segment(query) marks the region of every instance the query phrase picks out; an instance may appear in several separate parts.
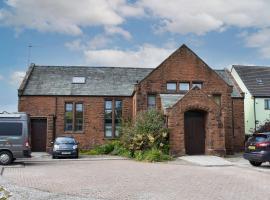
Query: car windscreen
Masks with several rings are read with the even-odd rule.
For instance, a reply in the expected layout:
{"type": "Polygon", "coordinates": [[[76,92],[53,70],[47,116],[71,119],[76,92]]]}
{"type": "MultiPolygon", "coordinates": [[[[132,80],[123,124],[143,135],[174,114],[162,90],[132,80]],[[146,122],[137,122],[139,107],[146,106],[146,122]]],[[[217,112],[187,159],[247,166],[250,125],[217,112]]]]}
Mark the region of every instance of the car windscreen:
{"type": "Polygon", "coordinates": [[[267,140],[268,140],[268,139],[267,135],[263,134],[256,134],[258,135],[253,135],[252,137],[252,141],[259,142],[263,142],[267,140]]]}
{"type": "Polygon", "coordinates": [[[75,140],[72,138],[63,137],[60,137],[56,138],[56,139],[55,143],[60,144],[75,144],[75,140]]]}
{"type": "Polygon", "coordinates": [[[0,136],[21,136],[22,134],[22,123],[16,122],[0,122],[0,136]]]}

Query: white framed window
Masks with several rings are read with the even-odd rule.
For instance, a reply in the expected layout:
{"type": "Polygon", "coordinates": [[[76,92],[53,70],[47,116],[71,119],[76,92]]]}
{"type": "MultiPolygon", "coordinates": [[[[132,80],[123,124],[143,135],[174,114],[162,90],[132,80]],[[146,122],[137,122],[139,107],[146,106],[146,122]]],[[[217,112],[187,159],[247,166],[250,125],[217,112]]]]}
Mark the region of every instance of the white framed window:
{"type": "Polygon", "coordinates": [[[264,105],[265,110],[270,110],[270,99],[265,99],[264,101],[265,103],[265,107],[264,105]]]}
{"type": "Polygon", "coordinates": [[[176,82],[168,82],[167,85],[167,91],[176,91],[176,86],[177,86],[176,82]]]}
{"type": "Polygon", "coordinates": [[[192,85],[192,87],[195,87],[196,86],[200,88],[201,89],[203,84],[201,83],[203,82],[193,82],[192,85]]]}
{"type": "Polygon", "coordinates": [[[179,85],[179,90],[182,91],[188,91],[190,88],[190,84],[187,82],[180,82],[179,85]]]}

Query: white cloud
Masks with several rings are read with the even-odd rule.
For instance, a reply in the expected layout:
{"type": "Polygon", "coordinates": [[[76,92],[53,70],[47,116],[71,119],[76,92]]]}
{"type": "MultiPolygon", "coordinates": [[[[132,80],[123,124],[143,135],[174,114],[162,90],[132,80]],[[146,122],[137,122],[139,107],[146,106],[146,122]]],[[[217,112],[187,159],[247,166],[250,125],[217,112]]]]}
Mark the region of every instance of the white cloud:
{"type": "Polygon", "coordinates": [[[10,76],[9,83],[14,86],[19,87],[25,75],[25,72],[23,71],[14,71],[10,76]]]}
{"type": "Polygon", "coordinates": [[[104,35],[98,35],[92,38],[88,41],[85,42],[81,39],[76,39],[70,42],[65,43],[65,45],[69,50],[74,51],[82,51],[92,49],[96,49],[103,48],[112,41],[106,36],[104,35]]]}
{"type": "Polygon", "coordinates": [[[105,30],[107,34],[112,35],[117,34],[121,35],[126,39],[128,40],[132,38],[131,34],[127,31],[119,27],[113,26],[109,26],[111,27],[105,27],[105,30]]]}
{"type": "Polygon", "coordinates": [[[0,73],[0,81],[4,79],[4,78],[0,73]]]}
{"type": "Polygon", "coordinates": [[[147,10],[149,15],[160,19],[159,31],[166,31],[183,34],[190,33],[194,33],[199,35],[204,34],[210,31],[223,31],[228,27],[233,26],[243,28],[248,28],[253,27],[262,28],[270,26],[270,3],[266,0],[252,0],[248,1],[244,0],[204,0],[205,1],[197,0],[159,0],[158,3],[154,0],[140,0],[139,4],[147,10]]]}
{"type": "Polygon", "coordinates": [[[87,50],[84,52],[86,59],[87,64],[93,65],[104,66],[110,66],[133,67],[156,67],[167,57],[172,53],[174,49],[161,48],[151,45],[147,44],[143,44],[145,45],[141,46],[136,50],[131,51],[131,50],[124,51],[124,50],[113,49],[91,50],[87,50]]]}
{"type": "Polygon", "coordinates": [[[55,32],[74,35],[79,35],[83,32],[82,28],[92,26],[116,26],[120,25],[125,21],[126,17],[135,17],[143,14],[143,9],[138,7],[134,4],[130,4],[125,0],[82,0],[78,1],[74,0],[31,0],[24,1],[20,0],[8,0],[5,1],[8,6],[4,8],[0,9],[0,24],[14,27],[18,31],[25,29],[34,29],[43,32],[55,32]]]}
{"type": "Polygon", "coordinates": [[[270,59],[270,28],[265,28],[267,29],[263,29],[251,34],[248,34],[244,36],[246,43],[247,47],[257,48],[259,51],[262,57],[265,58],[270,59]]]}

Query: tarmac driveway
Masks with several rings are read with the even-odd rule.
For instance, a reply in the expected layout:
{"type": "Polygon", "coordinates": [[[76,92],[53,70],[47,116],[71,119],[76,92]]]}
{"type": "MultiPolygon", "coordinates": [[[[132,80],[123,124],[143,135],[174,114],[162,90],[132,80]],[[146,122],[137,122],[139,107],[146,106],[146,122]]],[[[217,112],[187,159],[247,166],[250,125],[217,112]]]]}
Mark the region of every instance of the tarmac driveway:
{"type": "MultiPolygon", "coordinates": [[[[16,165],[4,169],[3,174],[3,178],[20,187],[33,188],[37,191],[63,195],[57,199],[63,199],[69,196],[78,199],[167,199],[207,200],[210,199],[235,199],[239,200],[254,199],[258,199],[258,196],[268,196],[270,189],[269,181],[270,177],[269,173],[260,172],[249,168],[243,168],[235,166],[211,167],[205,167],[191,164],[180,161],[176,161],[168,163],[143,163],[130,160],[108,159],[97,159],[93,160],[89,159],[69,160],[35,162],[26,162],[25,165],[16,165]]],[[[35,199],[50,199],[48,198],[36,198],[35,199]]],[[[14,189],[13,193],[17,192],[14,189]]]]}

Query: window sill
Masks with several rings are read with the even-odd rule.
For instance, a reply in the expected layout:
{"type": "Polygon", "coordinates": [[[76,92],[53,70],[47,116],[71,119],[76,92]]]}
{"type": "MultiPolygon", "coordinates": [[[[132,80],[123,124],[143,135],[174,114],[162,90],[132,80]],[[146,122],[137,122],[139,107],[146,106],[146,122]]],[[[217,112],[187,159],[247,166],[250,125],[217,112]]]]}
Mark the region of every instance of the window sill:
{"type": "Polygon", "coordinates": [[[84,134],[84,131],[64,131],[64,134],[84,134]]]}
{"type": "Polygon", "coordinates": [[[103,140],[119,140],[121,138],[117,137],[104,137],[103,140]]]}

